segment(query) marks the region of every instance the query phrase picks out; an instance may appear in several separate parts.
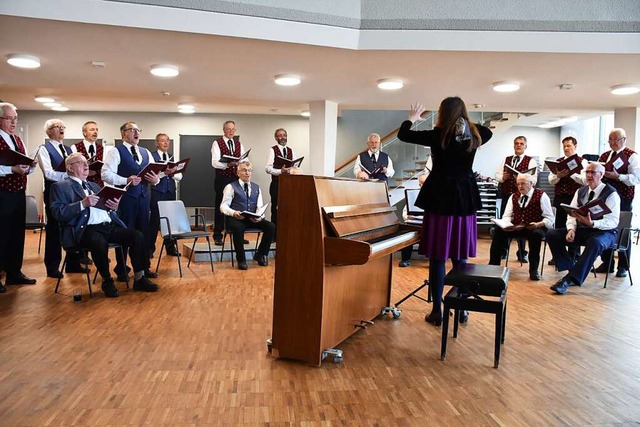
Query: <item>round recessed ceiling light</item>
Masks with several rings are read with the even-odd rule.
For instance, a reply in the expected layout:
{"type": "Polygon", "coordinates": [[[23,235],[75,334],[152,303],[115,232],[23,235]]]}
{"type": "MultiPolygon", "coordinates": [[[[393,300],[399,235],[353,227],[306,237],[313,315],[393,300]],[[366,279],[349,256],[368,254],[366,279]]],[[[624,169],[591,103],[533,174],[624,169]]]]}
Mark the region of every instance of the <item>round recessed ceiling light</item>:
{"type": "Polygon", "coordinates": [[[377,81],[377,86],[379,89],[386,90],[397,90],[402,88],[403,86],[403,81],[398,79],[394,79],[386,78],[385,79],[381,79],[377,81]]]}
{"type": "Polygon", "coordinates": [[[630,95],[635,94],[640,92],[640,85],[626,84],[622,85],[618,85],[611,87],[611,93],[615,95],[630,95]]]}
{"type": "Polygon", "coordinates": [[[304,117],[310,117],[310,112],[307,110],[305,110],[301,112],[300,115],[304,117]]]}
{"type": "Polygon", "coordinates": [[[52,107],[51,109],[55,111],[60,111],[64,112],[65,111],[69,111],[69,108],[64,106],[61,106],[57,107],[52,107]]]}
{"type": "Polygon", "coordinates": [[[300,76],[293,74],[279,74],[274,77],[274,80],[276,84],[283,86],[294,86],[300,84],[301,81],[300,76]]]}
{"type": "Polygon", "coordinates": [[[15,53],[17,54],[11,54],[7,55],[7,62],[11,65],[19,68],[34,69],[40,67],[40,59],[36,56],[25,54],[21,54],[15,53]]]}
{"type": "Polygon", "coordinates": [[[42,103],[46,103],[55,102],[55,99],[53,98],[41,96],[39,96],[34,98],[36,102],[42,103]]]}
{"type": "Polygon", "coordinates": [[[160,77],[174,77],[179,75],[179,71],[178,67],[173,65],[167,64],[158,64],[150,67],[150,71],[152,75],[160,77]]]}
{"type": "Polygon", "coordinates": [[[501,82],[497,82],[493,83],[493,90],[497,92],[513,92],[519,90],[520,86],[518,82],[512,81],[499,81],[501,82]]]}
{"type": "Polygon", "coordinates": [[[193,114],[195,113],[195,109],[179,109],[178,112],[182,114],[193,114]]]}
{"type": "Polygon", "coordinates": [[[178,104],[178,109],[193,110],[195,109],[195,106],[191,104],[187,104],[186,103],[182,104],[178,104]]]}
{"type": "Polygon", "coordinates": [[[54,101],[52,102],[47,102],[43,103],[44,106],[52,108],[54,107],[58,107],[62,106],[62,104],[54,101]]]}

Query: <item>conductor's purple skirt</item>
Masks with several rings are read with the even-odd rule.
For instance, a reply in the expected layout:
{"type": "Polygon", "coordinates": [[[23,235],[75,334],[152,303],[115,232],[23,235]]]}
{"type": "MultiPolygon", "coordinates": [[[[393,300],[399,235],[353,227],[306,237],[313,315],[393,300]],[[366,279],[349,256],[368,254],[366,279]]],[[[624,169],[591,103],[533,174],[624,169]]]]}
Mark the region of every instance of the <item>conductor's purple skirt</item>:
{"type": "Polygon", "coordinates": [[[426,212],[423,219],[422,234],[418,252],[426,256],[431,259],[439,260],[456,259],[464,259],[476,256],[477,238],[477,222],[475,214],[464,216],[458,216],[440,215],[426,212]]]}

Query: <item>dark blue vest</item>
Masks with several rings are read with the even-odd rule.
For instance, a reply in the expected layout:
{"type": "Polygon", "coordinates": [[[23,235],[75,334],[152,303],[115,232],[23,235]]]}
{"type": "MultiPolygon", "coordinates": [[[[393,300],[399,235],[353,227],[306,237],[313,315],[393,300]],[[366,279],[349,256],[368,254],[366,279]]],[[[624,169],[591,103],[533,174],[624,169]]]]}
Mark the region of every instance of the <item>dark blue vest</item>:
{"type": "Polygon", "coordinates": [[[243,211],[256,212],[257,209],[258,197],[260,193],[260,189],[258,185],[252,182],[250,183],[251,193],[248,201],[243,187],[237,179],[230,184],[234,191],[234,195],[230,205],[231,209],[242,212],[243,211]]]}
{"type": "MultiPolygon", "coordinates": [[[[174,193],[175,195],[176,189],[175,179],[166,176],[161,178],[160,182],[155,186],[151,186],[151,191],[156,191],[162,193],[174,193]]],[[[160,157],[159,151],[155,151],[151,153],[156,163],[165,163],[160,157]]],[[[169,159],[173,156],[169,153],[166,153],[169,159]]]]}
{"type": "MultiPolygon", "coordinates": [[[[606,183],[605,186],[597,198],[606,203],[606,200],[611,194],[616,192],[616,189],[612,186],[606,183]]],[[[577,190],[578,192],[578,198],[577,202],[579,207],[584,205],[583,200],[586,200],[588,192],[591,191],[589,186],[587,185],[577,190]]],[[[578,227],[586,227],[583,223],[577,222],[578,227]]]]}
{"type": "MultiPolygon", "coordinates": [[[[58,147],[59,143],[58,144],[56,140],[54,145],[48,142],[44,145],[49,155],[52,168],[55,169],[64,161],[64,159],[58,147]]],[[[48,204],[48,196],[51,185],[57,181],[52,181],[45,178],[44,180],[45,186],[44,193],[45,191],[45,199],[48,204]]],[[[63,146],[68,156],[71,154],[71,147],[63,146]]]]}
{"type": "MultiPolygon", "coordinates": [[[[115,148],[119,151],[120,161],[117,171],[118,176],[127,177],[133,175],[137,175],[149,162],[148,150],[137,147],[142,156],[142,162],[139,166],[134,160],[130,150],[122,144],[120,144],[115,148]]],[[[134,197],[138,197],[141,195],[146,195],[148,191],[148,186],[145,180],[138,185],[134,186],[129,186],[127,190],[127,194],[134,197]]]]}
{"type": "MultiPolygon", "coordinates": [[[[378,150],[376,164],[374,165],[368,152],[368,151],[360,154],[360,162],[368,171],[372,171],[380,167],[388,167],[389,158],[387,154],[378,150]]],[[[383,173],[377,173],[369,178],[388,181],[388,177],[383,173]]]]}

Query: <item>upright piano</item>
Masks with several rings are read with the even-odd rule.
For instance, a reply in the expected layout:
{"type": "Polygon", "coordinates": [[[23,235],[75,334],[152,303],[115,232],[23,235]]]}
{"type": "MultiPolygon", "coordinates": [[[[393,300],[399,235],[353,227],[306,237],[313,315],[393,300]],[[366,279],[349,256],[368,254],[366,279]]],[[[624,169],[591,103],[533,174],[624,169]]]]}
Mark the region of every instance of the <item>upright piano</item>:
{"type": "Polygon", "coordinates": [[[273,356],[304,361],[311,365],[319,366],[325,354],[351,335],[369,324],[385,307],[389,307],[392,276],[392,253],[419,241],[420,226],[401,224],[394,208],[390,205],[385,182],[303,175],[282,175],[279,179],[277,254],[275,274],[273,320],[271,348],[273,356]]]}

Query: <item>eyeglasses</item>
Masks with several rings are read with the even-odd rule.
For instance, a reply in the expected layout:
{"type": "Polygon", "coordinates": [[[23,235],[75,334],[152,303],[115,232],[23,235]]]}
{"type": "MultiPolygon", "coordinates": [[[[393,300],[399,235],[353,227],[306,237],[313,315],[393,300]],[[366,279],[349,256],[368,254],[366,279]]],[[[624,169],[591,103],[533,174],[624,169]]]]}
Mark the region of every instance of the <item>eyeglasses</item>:
{"type": "Polygon", "coordinates": [[[126,128],[128,129],[124,129],[124,132],[130,131],[140,133],[142,133],[142,129],[136,128],[126,128]]]}
{"type": "Polygon", "coordinates": [[[609,137],[608,142],[616,142],[621,141],[626,139],[626,137],[622,137],[618,138],[610,138],[609,137]]]}
{"type": "Polygon", "coordinates": [[[52,129],[58,128],[60,130],[65,130],[66,128],[66,126],[60,125],[55,125],[57,126],[53,126],[49,128],[52,129]]]}
{"type": "Polygon", "coordinates": [[[588,170],[584,172],[587,174],[592,174],[603,173],[600,171],[588,170]]]}
{"type": "Polygon", "coordinates": [[[84,165],[88,165],[88,162],[84,161],[77,161],[75,162],[70,163],[66,166],[70,166],[80,163],[84,165]]]}
{"type": "Polygon", "coordinates": [[[18,121],[18,117],[16,116],[10,117],[12,116],[8,116],[6,117],[0,117],[0,119],[6,120],[12,122],[16,122],[18,121]]]}

